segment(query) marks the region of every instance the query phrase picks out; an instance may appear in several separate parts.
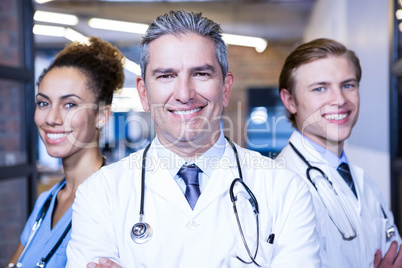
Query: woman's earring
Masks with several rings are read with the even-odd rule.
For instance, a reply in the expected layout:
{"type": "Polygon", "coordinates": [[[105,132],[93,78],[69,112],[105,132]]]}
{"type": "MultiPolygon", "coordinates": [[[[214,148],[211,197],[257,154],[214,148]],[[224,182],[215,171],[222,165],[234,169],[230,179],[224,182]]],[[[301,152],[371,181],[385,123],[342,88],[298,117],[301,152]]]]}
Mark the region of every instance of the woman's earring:
{"type": "Polygon", "coordinates": [[[97,124],[97,128],[101,128],[102,126],[101,122],[98,122],[97,124]]]}

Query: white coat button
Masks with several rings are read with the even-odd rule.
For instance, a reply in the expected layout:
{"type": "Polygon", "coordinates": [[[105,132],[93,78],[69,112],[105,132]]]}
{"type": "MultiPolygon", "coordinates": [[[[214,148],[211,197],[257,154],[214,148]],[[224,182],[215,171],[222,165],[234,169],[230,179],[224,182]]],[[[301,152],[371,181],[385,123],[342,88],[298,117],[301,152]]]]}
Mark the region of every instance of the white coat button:
{"type": "Polygon", "coordinates": [[[199,225],[197,223],[193,221],[189,221],[187,224],[187,228],[191,230],[195,230],[197,229],[199,225]]]}

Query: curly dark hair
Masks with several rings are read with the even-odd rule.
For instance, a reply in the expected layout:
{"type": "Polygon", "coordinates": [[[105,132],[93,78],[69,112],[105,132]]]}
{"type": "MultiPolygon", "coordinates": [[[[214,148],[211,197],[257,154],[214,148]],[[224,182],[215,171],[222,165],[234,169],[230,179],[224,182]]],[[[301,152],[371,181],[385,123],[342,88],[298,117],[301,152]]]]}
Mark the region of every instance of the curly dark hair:
{"type": "Polygon", "coordinates": [[[88,83],[88,88],[95,94],[97,103],[103,102],[107,105],[110,105],[112,101],[114,92],[122,87],[125,79],[123,67],[124,61],[124,56],[119,50],[108,42],[96,37],[89,37],[89,44],[74,42],[69,44],[60,52],[56,56],[52,64],[46,69],[42,73],[38,80],[38,85],[40,84],[43,78],[48,72],[54,68],[74,68],[80,71],[87,77],[88,83]]]}

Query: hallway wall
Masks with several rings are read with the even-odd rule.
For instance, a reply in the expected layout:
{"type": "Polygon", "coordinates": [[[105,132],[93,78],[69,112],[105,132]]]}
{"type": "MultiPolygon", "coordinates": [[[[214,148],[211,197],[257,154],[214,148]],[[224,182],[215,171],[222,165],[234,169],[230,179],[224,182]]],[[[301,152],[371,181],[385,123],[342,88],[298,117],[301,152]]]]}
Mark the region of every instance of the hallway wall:
{"type": "Polygon", "coordinates": [[[390,201],[390,136],[389,132],[390,126],[389,118],[390,101],[389,103],[391,45],[392,39],[393,0],[380,1],[376,0],[339,0],[335,1],[329,0],[318,0],[304,35],[304,40],[309,41],[313,39],[322,37],[331,38],[341,42],[358,54],[362,68],[362,80],[360,84],[360,92],[361,102],[359,119],[346,145],[346,154],[352,162],[362,167],[376,183],[387,200],[390,201]]]}

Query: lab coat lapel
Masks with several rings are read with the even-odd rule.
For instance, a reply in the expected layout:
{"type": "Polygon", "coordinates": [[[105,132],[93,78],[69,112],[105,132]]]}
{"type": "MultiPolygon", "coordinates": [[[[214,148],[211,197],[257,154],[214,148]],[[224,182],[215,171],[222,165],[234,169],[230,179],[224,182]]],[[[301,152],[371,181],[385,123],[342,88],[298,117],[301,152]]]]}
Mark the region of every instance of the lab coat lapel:
{"type": "Polygon", "coordinates": [[[361,209],[361,198],[364,198],[364,185],[365,181],[364,179],[365,175],[363,169],[352,164],[349,164],[352,176],[357,192],[359,204],[359,212],[361,209]]]}
{"type": "Polygon", "coordinates": [[[364,173],[363,169],[352,164],[349,164],[353,180],[355,184],[355,186],[358,190],[358,192],[362,192],[362,191],[364,188],[364,173]]]}
{"type": "MultiPolygon", "coordinates": [[[[349,188],[340,175],[337,171],[337,167],[332,167],[324,158],[322,153],[316,151],[308,141],[298,132],[295,130],[290,139],[290,140],[294,145],[302,154],[311,165],[319,168],[327,175],[329,179],[334,185],[337,191],[342,191],[346,197],[347,196],[349,200],[350,198],[350,202],[354,203],[357,201],[353,193],[349,188]]],[[[352,172],[352,176],[354,181],[358,176],[352,172]]]]}
{"type": "Polygon", "coordinates": [[[158,195],[175,206],[184,213],[189,216],[194,216],[202,211],[222,195],[227,193],[233,180],[238,177],[237,170],[237,164],[231,147],[226,141],[225,153],[214,171],[205,188],[201,194],[193,211],[192,210],[176,182],[168,170],[164,168],[158,161],[156,150],[150,150],[147,157],[146,182],[146,191],[151,191],[158,195]]]}
{"type": "Polygon", "coordinates": [[[146,183],[146,187],[145,191],[155,192],[154,193],[160,196],[168,202],[175,206],[184,213],[188,215],[192,214],[193,212],[186,199],[176,182],[168,170],[158,161],[158,157],[155,149],[151,148],[154,150],[150,150],[148,157],[146,177],[145,179],[146,183]]]}
{"type": "Polygon", "coordinates": [[[237,166],[233,150],[226,140],[226,145],[224,154],[219,163],[217,167],[213,172],[211,177],[208,182],[205,188],[201,194],[194,209],[194,213],[199,213],[207,207],[212,203],[218,198],[229,191],[230,185],[233,180],[238,177],[237,173],[234,173],[234,169],[237,172],[237,166]]]}

